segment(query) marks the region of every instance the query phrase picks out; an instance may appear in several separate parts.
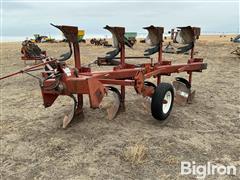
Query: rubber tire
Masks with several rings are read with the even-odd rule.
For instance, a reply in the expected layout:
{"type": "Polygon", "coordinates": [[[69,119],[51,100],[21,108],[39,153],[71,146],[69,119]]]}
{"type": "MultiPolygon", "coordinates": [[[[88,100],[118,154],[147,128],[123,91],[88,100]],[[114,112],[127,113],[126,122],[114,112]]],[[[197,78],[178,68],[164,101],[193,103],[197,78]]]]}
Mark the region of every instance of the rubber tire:
{"type": "Polygon", "coordinates": [[[151,111],[152,115],[156,120],[163,121],[168,117],[172,109],[173,104],[174,100],[174,90],[172,85],[168,83],[160,83],[155,90],[155,91],[152,97],[151,107],[151,111]],[[164,113],[162,109],[163,105],[163,100],[165,96],[166,92],[167,92],[170,91],[172,96],[172,101],[168,112],[166,113],[164,113]]]}

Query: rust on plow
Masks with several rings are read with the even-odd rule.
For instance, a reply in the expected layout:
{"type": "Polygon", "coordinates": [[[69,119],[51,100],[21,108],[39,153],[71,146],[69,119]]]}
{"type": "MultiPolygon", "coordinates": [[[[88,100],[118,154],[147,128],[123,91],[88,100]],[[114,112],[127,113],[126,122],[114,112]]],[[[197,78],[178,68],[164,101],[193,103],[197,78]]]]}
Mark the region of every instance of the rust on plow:
{"type": "MultiPolygon", "coordinates": [[[[110,108],[106,106],[109,119],[115,118],[119,108],[125,106],[125,90],[126,86],[131,86],[135,89],[136,93],[151,101],[151,112],[153,117],[158,120],[163,121],[169,116],[173,105],[174,97],[174,89],[172,85],[168,83],[162,82],[161,77],[171,75],[171,73],[181,73],[185,72],[189,75],[189,79],[180,82],[191,92],[192,72],[200,72],[207,68],[207,64],[203,62],[203,58],[193,58],[194,46],[194,29],[189,26],[180,28],[181,40],[187,43],[191,43],[191,54],[186,64],[177,64],[173,65],[170,60],[165,60],[162,56],[162,47],[164,27],[156,27],[152,25],[144,28],[148,31],[147,43],[152,47],[145,51],[145,57],[139,57],[149,59],[149,63],[130,64],[125,62],[125,45],[132,47],[124,36],[125,32],[125,27],[116,27],[106,26],[105,29],[109,30],[113,36],[113,46],[117,49],[113,52],[113,57],[119,53],[120,55],[118,64],[114,66],[112,70],[104,71],[98,71],[92,72],[89,66],[86,67],[81,64],[79,44],[77,38],[78,28],[73,26],[54,26],[63,32],[69,44],[70,51],[62,56],[62,59],[51,59],[33,67],[25,69],[2,78],[3,79],[21,73],[25,73],[30,74],[29,71],[41,66],[45,66],[46,71],[42,73],[42,77],[39,81],[43,99],[43,103],[46,108],[51,106],[60,95],[69,96],[73,99],[73,112],[64,118],[63,128],[67,126],[73,117],[83,113],[83,95],[88,95],[91,109],[104,107],[104,98],[112,92],[117,102],[110,108]],[[75,67],[71,67],[67,66],[66,62],[71,56],[73,52],[74,55],[75,67]],[[150,56],[158,52],[158,58],[154,61],[150,56]],[[156,83],[145,81],[152,77],[156,78],[156,83]]],[[[182,91],[183,88],[178,88],[177,91],[182,91]]]]}

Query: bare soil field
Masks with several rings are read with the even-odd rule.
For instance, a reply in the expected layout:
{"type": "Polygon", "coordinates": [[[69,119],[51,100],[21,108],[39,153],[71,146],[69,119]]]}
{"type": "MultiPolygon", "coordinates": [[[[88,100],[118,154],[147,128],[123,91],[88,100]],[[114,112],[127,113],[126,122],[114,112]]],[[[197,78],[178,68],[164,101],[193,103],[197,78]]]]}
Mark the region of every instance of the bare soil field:
{"type": "MultiPolygon", "coordinates": [[[[84,179],[140,179],[195,179],[196,175],[182,176],[180,172],[180,161],[194,161],[198,164],[205,164],[209,162],[214,164],[233,165],[240,166],[240,120],[239,116],[240,104],[240,58],[230,53],[240,45],[229,42],[229,37],[204,37],[198,41],[196,45],[197,57],[203,57],[209,68],[201,73],[193,73],[193,87],[196,91],[194,102],[185,106],[174,105],[172,112],[168,119],[168,123],[163,125],[152,117],[150,113],[144,110],[133,88],[127,88],[126,97],[126,111],[119,113],[115,119],[109,121],[101,110],[94,110],[89,107],[88,96],[84,100],[84,117],[75,121],[66,129],[61,128],[62,121],[65,113],[69,110],[69,98],[61,97],[50,107],[46,109],[42,106],[41,94],[38,81],[26,75],[21,75],[4,80],[0,82],[1,98],[0,97],[1,113],[1,179],[84,179]]],[[[25,68],[20,56],[21,42],[17,43],[1,43],[2,53],[0,64],[1,69],[0,76],[25,68]]],[[[98,47],[88,44],[81,44],[81,56],[83,64],[91,61],[111,50],[111,48],[98,47]]],[[[48,44],[38,44],[42,49],[47,51],[48,55],[57,57],[67,51],[67,43],[50,43],[48,44]]],[[[133,49],[126,48],[126,55],[140,56],[148,46],[138,42],[133,49]]],[[[175,63],[186,63],[189,57],[188,55],[164,54],[164,58],[175,63]]],[[[240,174],[238,170],[238,176],[208,176],[207,179],[239,179],[240,174]]],[[[186,77],[185,72],[168,77],[163,77],[163,81],[171,83],[176,76],[186,77]]],[[[97,67],[93,70],[103,70],[107,67],[97,67]]],[[[40,71],[33,74],[39,75],[40,71]]],[[[72,60],[67,63],[72,64],[72,60]]],[[[150,80],[154,82],[155,78],[150,80]]]]}

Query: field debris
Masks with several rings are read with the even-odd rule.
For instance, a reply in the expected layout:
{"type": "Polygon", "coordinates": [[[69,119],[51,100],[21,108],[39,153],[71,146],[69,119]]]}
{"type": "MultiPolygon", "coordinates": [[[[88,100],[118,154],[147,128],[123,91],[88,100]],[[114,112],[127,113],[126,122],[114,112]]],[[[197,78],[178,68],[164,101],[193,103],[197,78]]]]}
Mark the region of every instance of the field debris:
{"type": "Polygon", "coordinates": [[[136,165],[139,164],[143,163],[146,160],[147,156],[148,148],[143,144],[137,143],[133,145],[131,145],[127,147],[126,148],[123,153],[124,160],[125,160],[131,163],[136,165]]]}

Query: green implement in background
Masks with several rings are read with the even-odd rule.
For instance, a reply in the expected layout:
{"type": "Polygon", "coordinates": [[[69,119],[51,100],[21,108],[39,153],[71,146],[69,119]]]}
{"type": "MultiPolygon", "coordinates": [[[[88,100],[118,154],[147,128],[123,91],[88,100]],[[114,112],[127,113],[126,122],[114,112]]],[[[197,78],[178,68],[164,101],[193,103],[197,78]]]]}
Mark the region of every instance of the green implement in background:
{"type": "Polygon", "coordinates": [[[125,32],[124,36],[128,39],[135,38],[137,37],[137,32],[125,32]]]}
{"type": "Polygon", "coordinates": [[[78,42],[80,42],[83,38],[85,34],[85,31],[83,30],[78,30],[78,42]]]}

